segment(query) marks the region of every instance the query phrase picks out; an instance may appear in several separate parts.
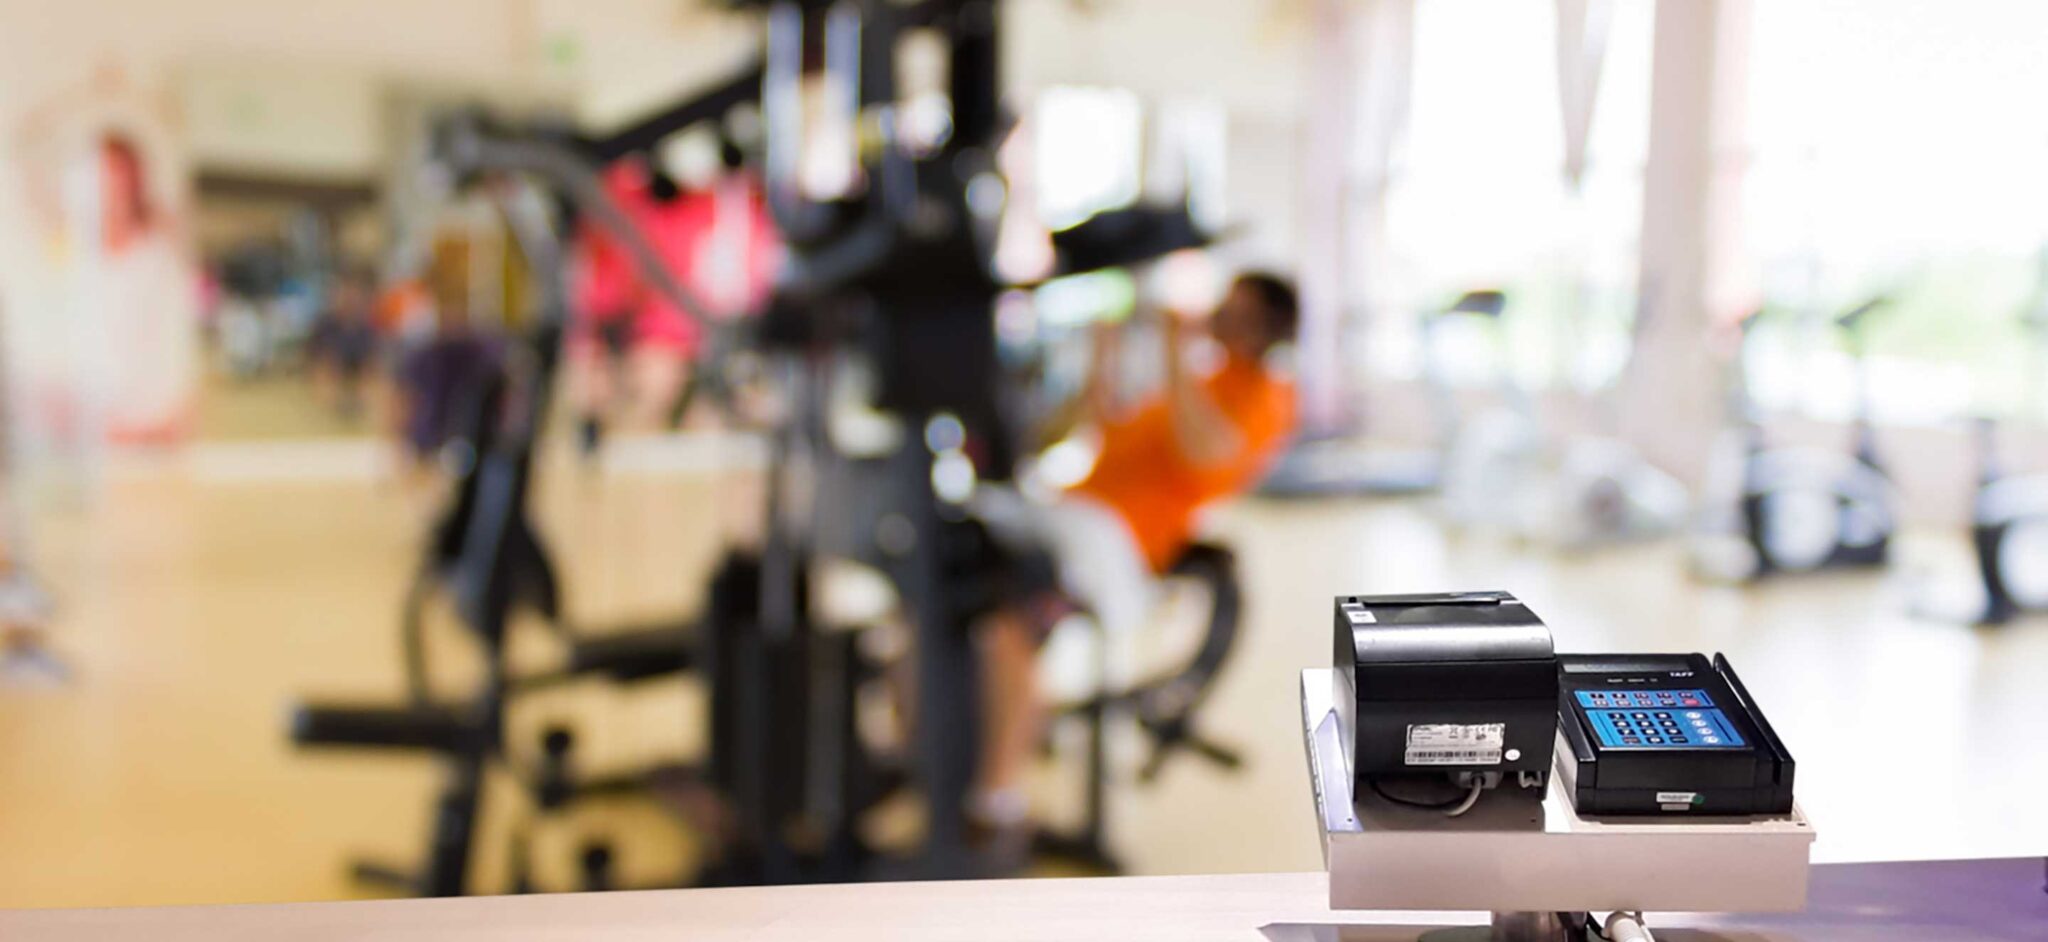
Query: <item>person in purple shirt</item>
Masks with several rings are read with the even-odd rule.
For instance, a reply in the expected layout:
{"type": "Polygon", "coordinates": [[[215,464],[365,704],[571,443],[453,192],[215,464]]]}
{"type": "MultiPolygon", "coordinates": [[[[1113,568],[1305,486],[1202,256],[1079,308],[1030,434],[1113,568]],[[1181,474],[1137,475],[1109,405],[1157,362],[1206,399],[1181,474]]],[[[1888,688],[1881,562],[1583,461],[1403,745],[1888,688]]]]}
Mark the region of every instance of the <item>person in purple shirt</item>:
{"type": "Polygon", "coordinates": [[[395,377],[397,433],[406,456],[416,465],[431,463],[442,446],[453,437],[467,432],[468,408],[492,374],[504,368],[504,350],[496,340],[473,330],[461,291],[436,290],[433,335],[406,352],[399,361],[395,377]]]}

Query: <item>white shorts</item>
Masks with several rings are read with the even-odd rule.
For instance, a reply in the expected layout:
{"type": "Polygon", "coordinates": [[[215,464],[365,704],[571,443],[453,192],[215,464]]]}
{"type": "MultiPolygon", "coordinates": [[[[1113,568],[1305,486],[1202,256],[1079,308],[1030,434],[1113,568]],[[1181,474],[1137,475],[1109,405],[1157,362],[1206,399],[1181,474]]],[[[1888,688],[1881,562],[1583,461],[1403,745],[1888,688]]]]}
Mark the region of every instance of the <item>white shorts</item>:
{"type": "MultiPolygon", "coordinates": [[[[1127,681],[1135,660],[1133,643],[1158,598],[1159,584],[1127,524],[1112,508],[1088,497],[1068,493],[1050,504],[1038,504],[1010,490],[985,488],[977,491],[973,508],[1001,539],[1029,542],[1052,553],[1063,592],[1088,609],[1103,634],[1104,658],[1098,669],[1105,681],[1127,681]]],[[[1070,631],[1054,634],[1047,655],[1056,677],[1098,673],[1073,663],[1085,655],[1070,631]]]]}

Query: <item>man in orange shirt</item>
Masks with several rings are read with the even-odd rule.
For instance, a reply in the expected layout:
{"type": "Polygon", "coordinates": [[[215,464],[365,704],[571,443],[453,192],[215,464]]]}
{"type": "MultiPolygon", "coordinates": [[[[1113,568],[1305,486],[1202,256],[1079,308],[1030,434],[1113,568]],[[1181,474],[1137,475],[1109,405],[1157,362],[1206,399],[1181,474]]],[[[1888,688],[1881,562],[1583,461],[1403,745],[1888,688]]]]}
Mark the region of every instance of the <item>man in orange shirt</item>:
{"type": "MultiPolygon", "coordinates": [[[[1057,440],[1085,424],[1097,427],[1102,445],[1093,472],[1045,513],[1040,529],[1059,568],[1061,596],[1086,606],[1110,635],[1128,631],[1145,618],[1150,584],[1192,543],[1197,512],[1209,503],[1251,488],[1294,429],[1296,408],[1292,385],[1265,364],[1274,347],[1292,340],[1299,319],[1295,291],[1282,277],[1251,272],[1237,277],[1205,327],[1225,357],[1218,370],[1203,376],[1188,363],[1188,318],[1169,312],[1162,322],[1163,389],[1127,410],[1112,401],[1111,347],[1099,342],[1087,386],[1050,420],[1046,441],[1057,440]]],[[[1063,608],[1060,600],[1043,596],[997,610],[984,626],[985,742],[975,815],[983,824],[1002,832],[1022,824],[1027,809],[1020,782],[1040,736],[1042,720],[1036,677],[1037,650],[1063,608]]]]}

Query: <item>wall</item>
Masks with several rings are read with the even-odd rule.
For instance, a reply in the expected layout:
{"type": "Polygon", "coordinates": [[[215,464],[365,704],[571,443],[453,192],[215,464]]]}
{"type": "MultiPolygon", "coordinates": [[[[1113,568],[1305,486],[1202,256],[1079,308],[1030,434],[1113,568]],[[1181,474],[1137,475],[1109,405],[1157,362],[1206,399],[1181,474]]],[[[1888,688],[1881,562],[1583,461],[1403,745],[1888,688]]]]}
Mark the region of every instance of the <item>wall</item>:
{"type": "Polygon", "coordinates": [[[1236,114],[1294,115],[1302,111],[1303,43],[1307,34],[1306,3],[1259,0],[1120,0],[1085,4],[1021,0],[1007,4],[1007,80],[1013,89],[1024,90],[1060,83],[1122,86],[1148,96],[1199,95],[1215,97],[1236,114]]]}
{"type": "Polygon", "coordinates": [[[531,20],[519,14],[528,4],[514,0],[435,0],[429,4],[399,0],[351,0],[345,3],[285,3],[248,0],[0,0],[0,13],[16,46],[10,65],[14,93],[34,100],[111,60],[144,71],[168,64],[244,60],[347,67],[376,74],[493,84],[532,84],[541,53],[531,20]]]}
{"type": "Polygon", "coordinates": [[[721,81],[758,54],[760,30],[757,16],[721,12],[713,4],[664,0],[534,0],[535,29],[543,39],[552,67],[572,75],[576,116],[583,125],[596,131],[614,127],[721,81]]]}
{"type": "Polygon", "coordinates": [[[175,84],[189,153],[193,164],[207,171],[240,171],[262,176],[362,181],[375,177],[389,150],[378,120],[379,86],[375,78],[354,70],[307,68],[246,62],[229,65],[203,63],[178,70],[175,84]]]}
{"type": "Polygon", "coordinates": [[[1194,97],[1220,103],[1226,111],[1225,208],[1233,234],[1218,250],[1228,265],[1269,267],[1292,273],[1297,269],[1301,226],[1299,171],[1302,154],[1307,24],[1305,4],[1227,0],[1121,0],[1111,3],[1079,4],[1025,0],[1006,5],[1005,84],[1014,101],[1025,101],[1036,90],[1055,85],[1127,87],[1151,101],[1194,97]]]}
{"type": "Polygon", "coordinates": [[[1302,122],[1296,117],[1241,109],[1230,113],[1226,162],[1226,216],[1231,225],[1243,227],[1220,246],[1220,254],[1233,263],[1296,272],[1300,253],[1302,193],[1298,171],[1302,150],[1302,122]]]}

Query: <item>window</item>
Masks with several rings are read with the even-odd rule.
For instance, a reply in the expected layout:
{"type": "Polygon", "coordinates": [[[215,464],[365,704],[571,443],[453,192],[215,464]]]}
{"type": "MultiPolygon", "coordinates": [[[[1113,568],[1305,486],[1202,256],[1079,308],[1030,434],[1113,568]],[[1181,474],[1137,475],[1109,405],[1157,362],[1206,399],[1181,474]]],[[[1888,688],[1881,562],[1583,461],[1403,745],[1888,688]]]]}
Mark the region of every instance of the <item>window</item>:
{"type": "Polygon", "coordinates": [[[2018,316],[2039,295],[2039,255],[2048,232],[2048,125],[2039,117],[2048,97],[2048,58],[2040,54],[2048,28],[2048,5],[1972,0],[1927,4],[1906,0],[1774,0],[1754,5],[1751,34],[1743,247],[1771,318],[1762,326],[1749,362],[1752,388],[1762,405],[1845,419],[1855,408],[1851,362],[1830,316],[1876,293],[1890,294],[1895,304],[1872,324],[1867,338],[1874,414],[1885,422],[1933,422],[1976,413],[2011,414],[2025,407],[2027,373],[2039,368],[2018,316]]]}
{"type": "MultiPolygon", "coordinates": [[[[1003,276],[1028,283],[1049,274],[1052,258],[1046,231],[1070,227],[1097,213],[1145,202],[1163,204],[1185,199],[1197,224],[1218,232],[1227,220],[1224,203],[1227,116],[1219,101],[1189,98],[1146,99],[1129,89],[1055,85],[1040,92],[1002,157],[1011,187],[1011,209],[997,247],[997,268],[1003,276]]],[[[1001,336],[1010,348],[1045,351],[1043,387],[1059,396],[1079,385],[1088,365],[1087,329],[1095,322],[1127,319],[1140,299],[1199,306],[1221,292],[1211,266],[1183,258],[1182,263],[1153,266],[1142,281],[1125,271],[1113,270],[1054,278],[1030,293],[1006,300],[998,314],[1001,336]]],[[[1131,376],[1147,377],[1158,357],[1133,352],[1131,376]]],[[[1128,352],[1141,350],[1146,340],[1136,336],[1127,341],[1128,352]]]]}
{"type": "Polygon", "coordinates": [[[1036,208],[1041,222],[1050,230],[1072,226],[1096,212],[1129,204],[1137,199],[1141,182],[1143,126],[1140,100],[1135,93],[1120,88],[1056,87],[1042,91],[1033,114],[1036,208]]]}
{"type": "MultiPolygon", "coordinates": [[[[1523,386],[1573,385],[1596,389],[1615,377],[1627,355],[1633,312],[1643,159],[1647,138],[1653,4],[1631,0],[1612,4],[1606,53],[1588,141],[1586,171],[1576,195],[1564,180],[1565,138],[1559,89],[1556,9],[1549,3],[1481,4],[1466,0],[1417,0],[1408,129],[1392,156],[1385,197],[1385,254],[1362,267],[1371,283],[1359,286],[1371,326],[1366,342],[1369,366],[1378,376],[1413,377],[1422,373],[1423,312],[1440,307],[1465,290],[1493,286],[1509,292],[1504,363],[1495,361],[1496,347],[1478,331],[1444,331],[1436,354],[1448,380],[1463,384],[1493,383],[1504,368],[1523,386]]],[[[1360,186],[1362,199],[1377,198],[1370,186],[1360,186]]]]}

